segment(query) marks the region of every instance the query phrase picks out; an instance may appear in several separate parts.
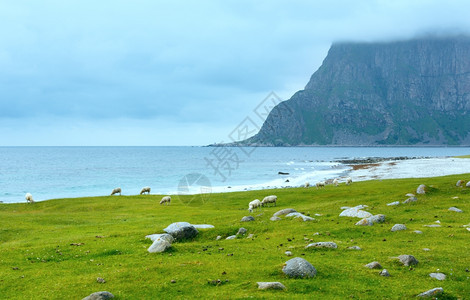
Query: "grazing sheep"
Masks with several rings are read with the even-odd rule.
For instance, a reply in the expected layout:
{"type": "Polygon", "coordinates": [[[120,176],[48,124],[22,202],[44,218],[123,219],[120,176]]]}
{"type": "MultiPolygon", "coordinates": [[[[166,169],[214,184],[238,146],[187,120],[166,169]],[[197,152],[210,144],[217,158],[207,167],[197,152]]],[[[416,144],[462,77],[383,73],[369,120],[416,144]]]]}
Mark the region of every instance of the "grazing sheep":
{"type": "Polygon", "coordinates": [[[458,180],[456,184],[457,187],[462,187],[464,183],[464,181],[462,180],[458,180]]]}
{"type": "Polygon", "coordinates": [[[35,202],[33,198],[32,194],[28,193],[26,193],[25,198],[28,203],[33,203],[35,202]]]}
{"type": "Polygon", "coordinates": [[[258,208],[258,210],[261,206],[261,201],[258,199],[256,199],[254,200],[249,203],[249,207],[248,209],[250,213],[253,212],[253,209],[258,208]]]}
{"type": "Polygon", "coordinates": [[[274,206],[276,206],[277,196],[273,195],[269,195],[271,196],[267,196],[262,200],[261,205],[262,206],[269,206],[269,203],[274,203],[274,206]]]}
{"type": "Polygon", "coordinates": [[[339,180],[336,178],[335,178],[332,183],[334,184],[332,185],[338,186],[339,184],[339,180]]]}
{"type": "Polygon", "coordinates": [[[142,188],[142,189],[140,193],[140,195],[144,194],[145,193],[150,194],[151,188],[149,187],[146,187],[142,188]]]}
{"type": "Polygon", "coordinates": [[[310,187],[310,183],[308,182],[306,182],[304,186],[305,188],[309,188],[310,187]]]}
{"type": "Polygon", "coordinates": [[[346,179],[346,185],[350,185],[352,183],[352,179],[353,178],[349,177],[347,178],[346,179]]]}
{"type": "Polygon", "coordinates": [[[168,203],[166,204],[170,205],[171,201],[171,197],[170,196],[166,196],[162,198],[160,202],[160,204],[168,203]]]}
{"type": "Polygon", "coordinates": [[[325,186],[325,182],[323,181],[318,182],[316,183],[316,187],[317,189],[320,188],[324,188],[325,186]]]}
{"type": "Polygon", "coordinates": [[[115,188],[114,190],[113,188],[111,195],[114,195],[119,193],[120,196],[121,194],[121,188],[115,188]]]}

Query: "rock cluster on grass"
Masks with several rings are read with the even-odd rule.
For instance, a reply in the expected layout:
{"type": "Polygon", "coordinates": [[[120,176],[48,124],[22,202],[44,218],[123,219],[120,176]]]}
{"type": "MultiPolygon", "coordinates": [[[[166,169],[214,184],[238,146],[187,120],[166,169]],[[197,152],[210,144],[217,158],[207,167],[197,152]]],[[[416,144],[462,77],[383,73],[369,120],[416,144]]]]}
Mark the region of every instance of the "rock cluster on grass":
{"type": "Polygon", "coordinates": [[[105,291],[99,291],[101,292],[97,292],[93,293],[86,297],[81,300],[105,300],[114,298],[114,296],[112,293],[105,291]]]}
{"type": "Polygon", "coordinates": [[[333,242],[315,242],[317,243],[312,243],[305,246],[306,249],[311,248],[322,248],[337,249],[337,244],[333,242]]]}
{"type": "MultiPolygon", "coordinates": [[[[170,224],[167,228],[163,229],[166,233],[164,234],[153,234],[145,236],[153,241],[152,245],[148,248],[148,252],[153,253],[160,253],[165,251],[170,248],[172,243],[176,240],[181,240],[192,239],[199,233],[195,226],[187,222],[177,222],[170,224]]],[[[214,228],[214,225],[201,224],[203,225],[195,225],[201,228],[214,228]]]]}
{"type": "Polygon", "coordinates": [[[428,298],[435,297],[440,295],[444,292],[442,287],[438,287],[424,292],[418,295],[417,296],[417,297],[428,298]]]}
{"type": "Polygon", "coordinates": [[[403,224],[395,224],[391,229],[392,232],[405,230],[408,228],[403,224]]]}
{"type": "Polygon", "coordinates": [[[268,289],[281,290],[285,290],[286,288],[282,283],[278,282],[257,282],[258,286],[258,289],[266,290],[268,289]]]}
{"type": "Polygon", "coordinates": [[[410,255],[400,255],[398,258],[402,264],[406,266],[417,265],[418,263],[418,261],[414,256],[410,255]]]}
{"type": "Polygon", "coordinates": [[[310,264],[307,260],[304,259],[299,257],[296,257],[289,260],[285,263],[285,265],[282,270],[284,274],[285,274],[289,277],[296,278],[311,278],[315,276],[316,276],[317,272],[314,266],[310,264]]]}

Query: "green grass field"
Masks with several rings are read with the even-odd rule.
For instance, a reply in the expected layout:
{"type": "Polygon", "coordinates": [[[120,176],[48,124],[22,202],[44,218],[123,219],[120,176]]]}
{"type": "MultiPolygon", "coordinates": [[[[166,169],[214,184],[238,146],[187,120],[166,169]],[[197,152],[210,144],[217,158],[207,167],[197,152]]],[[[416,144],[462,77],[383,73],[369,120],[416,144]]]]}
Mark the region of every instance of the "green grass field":
{"type": "Polygon", "coordinates": [[[115,196],[53,200],[29,204],[0,204],[0,299],[80,299],[96,291],[109,291],[119,299],[276,298],[295,299],[399,299],[414,298],[417,294],[435,287],[444,287],[444,295],[439,299],[470,299],[470,232],[461,226],[470,223],[470,189],[455,187],[457,179],[470,180],[470,174],[432,178],[356,182],[351,185],[328,186],[324,189],[302,188],[212,194],[202,202],[200,196],[173,197],[171,206],[159,206],[160,196],[115,196]],[[152,242],[144,236],[161,232],[167,225],[178,221],[185,221],[195,224],[212,224],[216,229],[202,230],[194,240],[173,243],[171,250],[159,255],[146,252],[152,242]],[[339,217],[342,206],[355,206],[360,204],[369,205],[368,211],[374,214],[386,214],[386,223],[366,227],[353,225],[360,219],[339,217]],[[317,277],[309,279],[289,279],[282,272],[282,266],[288,259],[299,256],[308,260],[317,270],[317,277]],[[256,221],[240,223],[240,218],[250,214],[247,210],[248,202],[272,194],[278,195],[278,207],[269,207],[253,213],[256,221]],[[316,218],[316,222],[303,222],[298,219],[284,219],[274,222],[269,220],[273,213],[284,208],[292,208],[316,218]],[[406,193],[415,192],[418,185],[423,183],[430,187],[427,195],[419,195],[417,203],[386,206],[389,202],[406,200],[406,193]],[[280,281],[288,288],[284,291],[264,291],[257,288],[257,281],[280,281]],[[332,241],[338,244],[338,250],[304,249],[312,241],[332,241]],[[410,253],[419,260],[419,264],[411,268],[399,264],[392,257],[410,253]],[[245,227],[255,237],[215,241],[218,235],[225,237],[236,233],[240,227],[245,227]],[[391,277],[378,276],[379,270],[366,269],[363,265],[377,260],[390,272],[391,277]],[[430,278],[429,273],[438,271],[447,274],[445,282],[430,278]],[[396,223],[406,224],[408,231],[390,232],[391,227],[396,223]],[[424,224],[432,224],[437,220],[441,222],[441,228],[426,228],[424,224]],[[452,206],[462,209],[463,213],[447,211],[452,206]],[[361,247],[361,251],[346,249],[354,245],[361,247]],[[294,255],[289,258],[283,253],[289,249],[294,255]],[[105,278],[106,283],[97,283],[97,277],[105,278]],[[220,284],[207,283],[218,279],[222,280],[220,284]],[[413,230],[421,230],[424,234],[415,234],[413,230]]]}

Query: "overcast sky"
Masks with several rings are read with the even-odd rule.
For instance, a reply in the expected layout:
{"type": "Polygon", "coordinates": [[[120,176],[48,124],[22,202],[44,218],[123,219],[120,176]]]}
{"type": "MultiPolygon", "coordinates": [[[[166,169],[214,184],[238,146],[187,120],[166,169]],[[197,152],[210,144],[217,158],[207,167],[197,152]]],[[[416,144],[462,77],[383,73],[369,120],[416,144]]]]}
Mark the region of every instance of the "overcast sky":
{"type": "Polygon", "coordinates": [[[413,0],[393,1],[337,0],[315,1],[237,1],[75,0],[0,0],[0,146],[17,145],[203,145],[215,142],[230,141],[229,135],[271,91],[285,100],[306,85],[312,73],[318,69],[334,41],[378,41],[409,38],[427,33],[470,32],[470,1],[430,1],[413,0]]]}

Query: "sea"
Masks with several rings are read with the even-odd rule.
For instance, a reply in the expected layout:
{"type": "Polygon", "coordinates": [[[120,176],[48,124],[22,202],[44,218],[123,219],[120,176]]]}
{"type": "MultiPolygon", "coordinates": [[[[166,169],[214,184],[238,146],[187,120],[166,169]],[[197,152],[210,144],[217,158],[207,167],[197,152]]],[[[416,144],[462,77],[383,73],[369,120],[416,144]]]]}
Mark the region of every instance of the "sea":
{"type": "Polygon", "coordinates": [[[369,157],[442,157],[470,154],[470,148],[466,147],[205,147],[189,146],[167,147],[158,146],[154,147],[0,147],[0,202],[5,203],[25,202],[25,193],[31,193],[36,201],[64,198],[98,196],[108,196],[114,188],[120,187],[123,195],[138,195],[142,188],[147,186],[151,188],[151,194],[173,195],[269,189],[300,186],[307,182],[314,183],[318,181],[347,176],[351,167],[338,161],[346,159],[357,159],[369,157]]]}

